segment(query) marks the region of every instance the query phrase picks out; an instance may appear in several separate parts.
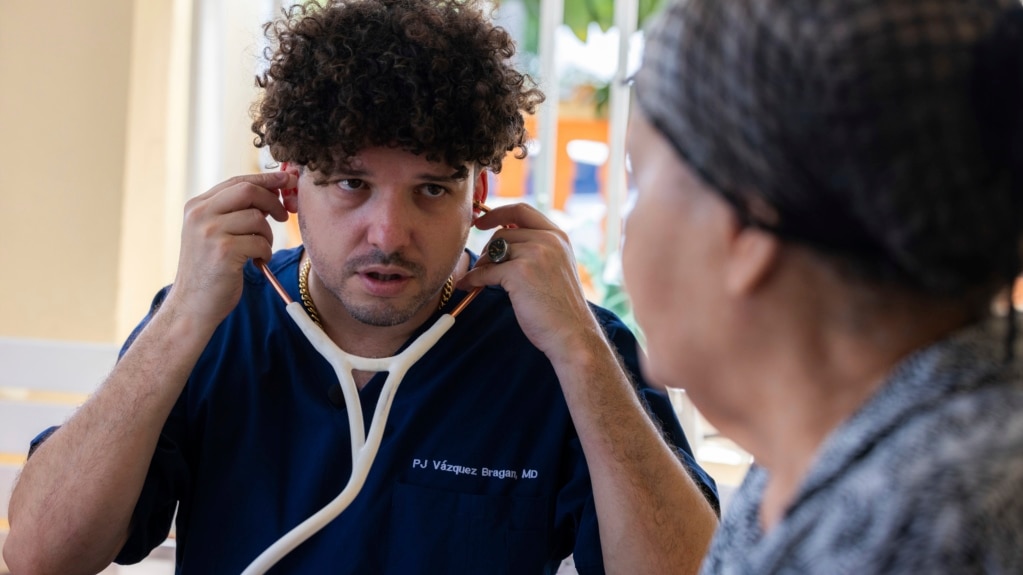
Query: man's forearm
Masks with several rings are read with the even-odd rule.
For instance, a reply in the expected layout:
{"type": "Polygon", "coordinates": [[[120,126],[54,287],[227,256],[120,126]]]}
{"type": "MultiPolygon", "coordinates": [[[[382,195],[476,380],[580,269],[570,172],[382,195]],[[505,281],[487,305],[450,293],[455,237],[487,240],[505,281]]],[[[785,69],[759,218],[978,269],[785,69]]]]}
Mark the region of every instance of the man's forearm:
{"type": "Polygon", "coordinates": [[[162,428],[208,337],[177,315],[161,310],[141,333],[97,392],[57,431],[40,446],[26,464],[13,493],[9,508],[11,530],[4,548],[4,557],[15,573],[95,573],[111,562],[126,540],[131,518],[162,428]]]}
{"type": "Polygon", "coordinates": [[[589,467],[598,517],[605,568],[608,573],[694,573],[698,570],[717,523],[716,515],[700,490],[647,415],[636,393],[606,340],[599,338],[571,360],[555,364],[589,467]]]}

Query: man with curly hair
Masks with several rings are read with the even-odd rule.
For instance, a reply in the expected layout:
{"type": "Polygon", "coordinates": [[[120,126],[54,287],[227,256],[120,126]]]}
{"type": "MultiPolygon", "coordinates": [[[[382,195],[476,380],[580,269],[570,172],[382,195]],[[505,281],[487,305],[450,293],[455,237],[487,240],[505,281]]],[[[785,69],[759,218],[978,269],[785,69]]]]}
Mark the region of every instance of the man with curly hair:
{"type": "MultiPolygon", "coordinates": [[[[484,289],[434,347],[408,371],[392,405],[382,443],[363,490],[343,513],[281,560],[276,573],[553,573],[570,553],[580,573],[652,573],[697,566],[715,524],[713,482],[697,467],[667,400],[639,379],[636,339],[616,316],[585,302],[567,236],[534,208],[520,204],[479,213],[488,192],[488,172],[498,172],[506,152],[524,153],[524,118],[544,97],[511,63],[513,42],[473,4],[459,0],[343,0],[291,9],[265,29],[272,43],[267,71],[256,80],[265,93],[253,110],[257,146],[268,146],[282,172],[232,178],[187,203],[178,275],[173,286],[160,292],[108,380],[66,425],[38,439],[10,504],[11,531],[4,555],[17,573],[95,573],[110,562],[138,562],[166,537],[176,508],[178,573],[238,573],[287,531],[334,499],[352,473],[348,419],[332,368],[302,336],[253,260],[263,260],[337,346],[362,357],[395,355],[476,287],[484,289]],[[305,246],[272,254],[268,216],[284,221],[290,212],[298,216],[305,246]],[[505,258],[475,257],[464,246],[473,224],[506,243],[505,258]]],[[[373,412],[386,374],[354,373],[364,412],[373,412]]]]}

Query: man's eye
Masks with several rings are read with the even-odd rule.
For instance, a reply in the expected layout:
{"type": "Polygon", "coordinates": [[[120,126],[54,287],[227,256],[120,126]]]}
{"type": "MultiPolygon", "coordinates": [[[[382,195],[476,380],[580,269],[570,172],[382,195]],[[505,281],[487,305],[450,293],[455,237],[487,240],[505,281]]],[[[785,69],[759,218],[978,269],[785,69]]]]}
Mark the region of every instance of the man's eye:
{"type": "Polygon", "coordinates": [[[429,197],[438,197],[443,195],[447,193],[447,189],[442,186],[434,184],[425,184],[421,189],[423,194],[429,197]]]}
{"type": "Polygon", "coordinates": [[[359,179],[342,179],[337,182],[337,186],[342,189],[351,191],[360,189],[364,187],[364,182],[359,179]]]}

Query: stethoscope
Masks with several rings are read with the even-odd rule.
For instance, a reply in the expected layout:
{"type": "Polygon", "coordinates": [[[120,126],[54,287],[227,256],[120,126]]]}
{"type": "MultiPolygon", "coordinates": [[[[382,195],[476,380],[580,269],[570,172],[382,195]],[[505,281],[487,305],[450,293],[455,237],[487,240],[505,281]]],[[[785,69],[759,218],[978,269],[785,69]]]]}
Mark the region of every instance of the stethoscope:
{"type": "MultiPolygon", "coordinates": [[[[343,490],[333,501],[292,529],[265,550],[243,571],[242,575],[262,575],[285,556],[341,514],[361,491],[378,451],[394,395],[406,372],[433,347],[436,342],[454,325],[455,319],[480,292],[482,288],[475,288],[449,313],[443,315],[426,331],[421,334],[402,352],[394,356],[382,358],[367,358],[348,353],[338,347],[310,317],[300,302],[293,301],[264,262],[257,259],[256,263],[286,305],[286,311],[312,345],[333,367],[343,394],[349,419],[353,465],[351,475],[343,490]],[[365,431],[362,408],[353,374],[354,370],[377,372],[388,372],[375,408],[368,435],[365,431]]],[[[508,243],[502,238],[495,238],[487,247],[488,256],[493,263],[499,263],[508,258],[508,243]]],[[[474,202],[474,207],[487,213],[490,209],[478,202],[474,202]]]]}

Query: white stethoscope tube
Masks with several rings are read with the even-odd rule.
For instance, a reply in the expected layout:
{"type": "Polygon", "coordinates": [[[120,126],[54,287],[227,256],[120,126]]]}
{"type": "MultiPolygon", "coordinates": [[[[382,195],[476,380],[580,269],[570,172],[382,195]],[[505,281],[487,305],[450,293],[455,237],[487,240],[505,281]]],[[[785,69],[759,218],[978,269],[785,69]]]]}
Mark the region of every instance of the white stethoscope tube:
{"type": "Polygon", "coordinates": [[[332,502],[291,530],[259,555],[244,571],[242,575],[261,575],[299,545],[321,529],[346,509],[362,488],[379,448],[386,422],[395,393],[405,374],[454,324],[454,317],[450,314],[442,315],[430,329],[420,335],[411,345],[398,355],[385,358],[366,358],[344,352],[312,321],[300,303],[293,301],[286,306],[286,310],[313,346],[334,368],[343,393],[349,418],[353,466],[350,478],[342,491],[332,502]],[[352,375],[353,370],[389,372],[376,405],[368,436],[366,435],[358,390],[352,375]]]}

